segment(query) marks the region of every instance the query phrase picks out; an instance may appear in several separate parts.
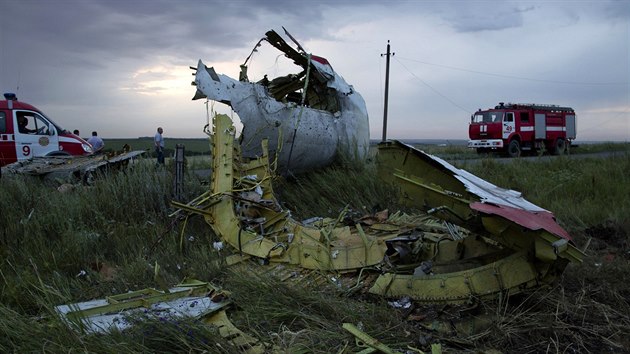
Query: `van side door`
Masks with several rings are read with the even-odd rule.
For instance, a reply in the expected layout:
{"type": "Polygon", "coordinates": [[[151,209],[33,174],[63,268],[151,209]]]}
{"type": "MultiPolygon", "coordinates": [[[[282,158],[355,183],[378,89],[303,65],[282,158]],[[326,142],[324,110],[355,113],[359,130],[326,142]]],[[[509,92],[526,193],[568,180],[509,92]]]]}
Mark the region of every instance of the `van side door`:
{"type": "Polygon", "coordinates": [[[58,133],[54,125],[38,112],[14,110],[14,130],[16,143],[15,146],[18,160],[22,160],[31,158],[35,156],[45,156],[51,153],[59,150],[58,133]]]}

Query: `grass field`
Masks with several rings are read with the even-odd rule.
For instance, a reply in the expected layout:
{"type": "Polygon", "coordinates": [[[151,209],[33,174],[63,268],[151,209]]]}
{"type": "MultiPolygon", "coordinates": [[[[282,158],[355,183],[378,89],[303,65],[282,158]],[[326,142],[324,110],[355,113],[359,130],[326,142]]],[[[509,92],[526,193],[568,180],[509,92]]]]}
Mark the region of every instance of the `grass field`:
{"type": "MultiPolygon", "coordinates": [[[[481,157],[473,150],[461,145],[450,145],[444,146],[419,144],[414,146],[430,154],[435,154],[448,159],[473,159],[481,157]]],[[[170,156],[178,143],[184,145],[187,155],[208,155],[210,151],[209,143],[208,139],[198,138],[165,138],[165,142],[166,156],[170,156]]],[[[105,150],[120,150],[123,145],[127,144],[134,150],[153,150],[153,142],[152,137],[143,137],[145,138],[127,139],[103,139],[106,145],[105,150]]],[[[625,151],[630,152],[630,143],[616,142],[596,144],[582,144],[571,149],[570,154],[582,154],[606,151],[625,151]]]]}
{"type": "MultiPolygon", "coordinates": [[[[202,155],[210,155],[210,148],[208,139],[202,139],[192,138],[188,139],[184,138],[165,138],[165,156],[172,156],[175,149],[176,145],[180,144],[185,147],[185,152],[187,156],[202,155]]],[[[127,139],[104,139],[105,146],[104,151],[114,151],[121,150],[125,144],[130,146],[132,150],[146,150],[152,153],[154,148],[153,137],[145,137],[147,138],[127,139]]]]}
{"type": "MultiPolygon", "coordinates": [[[[237,306],[229,312],[234,325],[287,353],[348,353],[363,350],[340,325],[345,322],[354,323],[384,344],[401,352],[430,352],[430,343],[441,343],[444,352],[480,353],[492,350],[511,353],[574,352],[618,353],[629,352],[630,338],[630,154],[606,158],[583,158],[578,162],[562,156],[549,160],[515,160],[506,165],[487,157],[465,167],[469,171],[496,184],[522,191],[527,199],[554,212],[560,224],[570,232],[578,247],[587,250],[583,264],[570,264],[556,285],[516,297],[477,304],[493,320],[474,332],[459,333],[430,330],[403,311],[391,307],[385,299],[341,294],[335,285],[296,287],[268,276],[221,266],[223,254],[211,246],[217,239],[201,217],[189,219],[184,230],[180,219],[171,218],[172,175],[169,168],[156,168],[152,163],[140,164],[125,172],[98,178],[93,186],[74,185],[62,193],[57,183],[46,183],[30,178],[0,178],[0,352],[178,353],[183,352],[240,353],[215,330],[193,319],[178,321],[142,321],[130,331],[99,335],[71,331],[54,313],[53,307],[165,284],[172,286],[187,277],[208,281],[229,290],[237,306]],[[155,265],[159,265],[159,283],[155,265]]],[[[343,163],[290,180],[276,180],[275,187],[282,204],[291,207],[297,219],[315,216],[336,217],[343,207],[362,212],[377,206],[393,210],[397,206],[390,189],[376,181],[371,165],[343,163]]],[[[206,185],[190,171],[186,177],[183,200],[191,200],[205,191],[206,185]]],[[[426,317],[454,310],[447,306],[416,307],[426,317]]],[[[202,139],[193,139],[198,146],[186,141],[191,151],[203,152],[202,139]]],[[[457,152],[436,150],[430,153],[445,157],[457,152]]],[[[106,140],[108,146],[130,141],[106,140]]],[[[177,143],[167,140],[167,146],[177,143]]]]}

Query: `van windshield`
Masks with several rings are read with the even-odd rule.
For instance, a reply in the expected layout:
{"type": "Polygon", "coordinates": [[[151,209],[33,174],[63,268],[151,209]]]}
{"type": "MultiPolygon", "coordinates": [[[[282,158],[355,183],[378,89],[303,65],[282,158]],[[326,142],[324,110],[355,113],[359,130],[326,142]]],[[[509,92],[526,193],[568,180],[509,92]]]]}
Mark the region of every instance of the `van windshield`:
{"type": "Polygon", "coordinates": [[[46,119],[56,128],[57,132],[62,133],[67,133],[68,131],[62,128],[51,119],[47,116],[42,113],[41,113],[45,118],[46,119]]]}
{"type": "Polygon", "coordinates": [[[503,117],[503,112],[476,112],[473,118],[473,122],[476,123],[484,123],[501,122],[503,117]]]}

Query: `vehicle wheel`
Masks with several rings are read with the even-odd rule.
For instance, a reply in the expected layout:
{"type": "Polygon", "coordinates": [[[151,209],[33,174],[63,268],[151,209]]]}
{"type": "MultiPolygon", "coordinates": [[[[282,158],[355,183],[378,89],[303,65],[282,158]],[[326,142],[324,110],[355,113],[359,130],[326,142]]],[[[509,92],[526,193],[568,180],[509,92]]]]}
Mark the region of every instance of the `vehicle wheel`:
{"type": "Polygon", "coordinates": [[[48,154],[46,155],[48,156],[71,156],[70,154],[64,151],[54,151],[56,152],[52,152],[48,154]]]}
{"type": "Polygon", "coordinates": [[[554,151],[554,155],[561,155],[565,153],[566,147],[565,140],[560,138],[558,139],[557,139],[555,143],[553,153],[554,151]]]}
{"type": "Polygon", "coordinates": [[[518,140],[511,140],[508,146],[507,152],[509,157],[518,157],[521,155],[521,151],[520,144],[518,140]]]}

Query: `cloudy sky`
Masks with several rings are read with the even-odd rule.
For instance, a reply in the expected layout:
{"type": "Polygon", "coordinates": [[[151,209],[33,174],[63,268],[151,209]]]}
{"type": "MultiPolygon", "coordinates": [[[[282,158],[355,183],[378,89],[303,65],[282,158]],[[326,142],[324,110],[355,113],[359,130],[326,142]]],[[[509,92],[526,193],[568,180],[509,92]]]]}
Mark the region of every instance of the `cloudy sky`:
{"type": "MultiPolygon", "coordinates": [[[[404,1],[208,0],[1,0],[0,5],[0,91],[17,93],[19,99],[33,104],[66,129],[80,129],[83,136],[96,129],[103,138],[151,136],[158,125],[163,126],[167,137],[203,137],[202,129],[206,122],[206,106],[202,100],[192,101],[191,69],[201,59],[221,73],[237,78],[239,67],[265,32],[272,28],[283,35],[282,25],[310,52],[328,58],[334,69],[364,97],[370,117],[371,137],[379,140],[382,130],[386,46],[389,39],[394,55],[391,60],[387,138],[466,139],[470,113],[502,102],[546,103],[573,107],[578,115],[578,141],[599,140],[630,141],[630,1],[431,1],[409,0],[404,1]]],[[[288,60],[269,44],[264,44],[249,62],[249,75],[252,82],[267,74],[272,77],[287,70],[288,60]]],[[[210,107],[221,112],[230,112],[217,102],[210,107]]]]}

